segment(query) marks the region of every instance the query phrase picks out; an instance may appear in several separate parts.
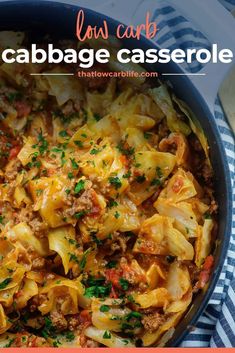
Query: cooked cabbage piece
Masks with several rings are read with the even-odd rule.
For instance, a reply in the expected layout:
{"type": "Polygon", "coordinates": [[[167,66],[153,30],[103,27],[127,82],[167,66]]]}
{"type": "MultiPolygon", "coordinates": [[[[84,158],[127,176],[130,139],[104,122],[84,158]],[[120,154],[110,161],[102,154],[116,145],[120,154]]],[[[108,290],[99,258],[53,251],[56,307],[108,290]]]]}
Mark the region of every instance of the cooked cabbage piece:
{"type": "MultiPolygon", "coordinates": [[[[216,243],[216,215],[218,206],[214,197],[213,173],[209,158],[209,149],[206,137],[189,108],[175,96],[168,85],[148,80],[142,74],[137,78],[109,77],[112,70],[144,72],[140,65],[117,65],[114,59],[121,44],[113,37],[108,40],[88,40],[79,42],[61,39],[54,42],[54,48],[81,50],[107,48],[111,54],[111,61],[106,65],[94,64],[93,69],[80,70],[79,65],[63,63],[53,66],[46,64],[1,64],[0,73],[0,347],[55,347],[86,348],[107,347],[114,348],[137,347],[164,346],[173,335],[178,324],[190,309],[198,290],[207,288],[213,268],[212,242],[216,243]]],[[[31,38],[25,32],[0,32],[0,50],[7,46],[27,48],[31,38]]],[[[42,49],[52,38],[41,39],[42,49]]]]}

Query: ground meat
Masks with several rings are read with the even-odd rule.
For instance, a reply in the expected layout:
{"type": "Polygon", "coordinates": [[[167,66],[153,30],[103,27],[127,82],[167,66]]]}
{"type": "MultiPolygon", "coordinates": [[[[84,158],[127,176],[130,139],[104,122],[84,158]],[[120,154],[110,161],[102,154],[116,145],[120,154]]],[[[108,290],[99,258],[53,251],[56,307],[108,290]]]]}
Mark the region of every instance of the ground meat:
{"type": "Polygon", "coordinates": [[[36,218],[34,218],[29,222],[28,223],[32,229],[34,234],[38,237],[41,238],[45,237],[45,235],[47,231],[48,227],[47,223],[46,223],[39,218],[40,217],[34,216],[36,218]]]}
{"type": "Polygon", "coordinates": [[[80,324],[79,315],[74,315],[70,317],[67,320],[68,324],[68,328],[70,331],[74,331],[78,328],[80,324]]]}
{"type": "Polygon", "coordinates": [[[142,323],[143,325],[146,330],[151,333],[155,331],[165,322],[166,318],[166,316],[164,315],[162,315],[157,312],[149,314],[143,316],[142,323]]]}
{"type": "MultiPolygon", "coordinates": [[[[83,77],[82,79],[87,85],[89,89],[94,90],[98,90],[102,89],[103,90],[106,86],[109,80],[109,78],[105,77],[83,77]]],[[[107,71],[107,69],[105,70],[100,67],[99,67],[96,65],[95,67],[88,69],[84,70],[83,68],[82,71],[86,71],[88,73],[92,74],[94,71],[101,72],[107,71]]]]}
{"type": "Polygon", "coordinates": [[[127,248],[127,244],[126,244],[128,240],[126,237],[120,234],[118,235],[119,236],[113,237],[114,242],[111,244],[110,249],[114,252],[118,250],[119,250],[124,254],[127,248]]]}
{"type": "Polygon", "coordinates": [[[74,113],[75,111],[73,103],[70,99],[64,106],[63,105],[62,111],[64,115],[70,115],[74,113]]]}
{"type": "MultiPolygon", "coordinates": [[[[0,136],[0,166],[1,168],[4,167],[4,166],[7,162],[9,153],[9,149],[6,147],[6,143],[0,136]]],[[[1,130],[0,132],[1,134],[1,130]]]]}
{"type": "Polygon", "coordinates": [[[45,259],[41,257],[39,257],[35,258],[32,262],[32,269],[35,270],[39,270],[45,267],[46,261],[45,259]]]}
{"type": "Polygon", "coordinates": [[[206,163],[204,163],[202,170],[202,175],[207,185],[210,184],[213,176],[213,172],[210,166],[206,163]]]}
{"type": "Polygon", "coordinates": [[[123,254],[126,252],[127,247],[128,237],[127,237],[122,234],[118,232],[114,232],[112,233],[112,237],[111,239],[107,239],[104,244],[102,250],[107,255],[111,256],[114,252],[119,251],[123,254]]]}
{"type": "Polygon", "coordinates": [[[6,181],[11,182],[15,180],[19,171],[21,167],[21,163],[18,159],[14,160],[16,159],[13,160],[7,164],[5,171],[5,177],[6,181]]]}
{"type": "Polygon", "coordinates": [[[84,347],[89,348],[95,348],[99,347],[99,343],[94,341],[90,339],[87,339],[86,342],[86,346],[84,347]]]}
{"type": "Polygon", "coordinates": [[[155,193],[149,198],[145,200],[142,204],[143,209],[145,214],[149,216],[150,217],[155,214],[156,210],[153,205],[153,204],[157,199],[158,198],[160,193],[162,189],[160,186],[155,193]]]}
{"type": "Polygon", "coordinates": [[[163,119],[159,124],[157,130],[158,130],[157,133],[159,137],[159,141],[160,140],[168,136],[170,131],[169,130],[166,120],[167,119],[163,119]]]}
{"type": "Polygon", "coordinates": [[[47,273],[45,277],[47,281],[48,280],[52,280],[55,279],[55,275],[52,273],[47,273]]]}
{"type": "Polygon", "coordinates": [[[84,331],[83,329],[82,329],[79,335],[80,340],[80,344],[82,348],[95,348],[99,347],[99,343],[92,340],[85,336],[84,331]]]}
{"type": "Polygon", "coordinates": [[[188,162],[190,153],[189,146],[186,138],[183,134],[179,133],[171,133],[168,137],[161,140],[159,144],[159,150],[163,152],[170,152],[174,154],[176,154],[177,166],[181,165],[187,167],[188,162]]]}
{"type": "Polygon", "coordinates": [[[218,205],[215,200],[213,200],[211,201],[210,210],[211,215],[213,213],[217,213],[218,207],[218,205]]]}
{"type": "Polygon", "coordinates": [[[131,262],[129,264],[125,257],[122,257],[120,261],[120,267],[123,271],[123,278],[127,280],[130,284],[134,285],[138,285],[140,288],[140,284],[144,285],[144,288],[146,288],[146,279],[145,273],[141,271],[141,269],[137,267],[133,266],[131,262]]]}
{"type": "Polygon", "coordinates": [[[91,188],[89,188],[85,190],[80,197],[76,198],[75,197],[70,200],[71,207],[67,208],[63,213],[63,217],[70,217],[74,215],[76,213],[83,211],[90,211],[90,215],[95,206],[95,202],[97,198],[97,193],[91,188]]]}
{"type": "Polygon", "coordinates": [[[35,312],[37,310],[38,306],[40,306],[45,300],[46,302],[47,297],[46,294],[40,294],[36,296],[35,296],[31,299],[30,299],[28,303],[28,307],[30,312],[35,312]]]}
{"type": "Polygon", "coordinates": [[[195,283],[198,279],[200,273],[200,269],[194,264],[190,262],[185,262],[186,266],[188,266],[188,268],[190,276],[192,283],[195,283]]]}
{"type": "Polygon", "coordinates": [[[18,222],[26,222],[31,228],[34,234],[35,235],[40,238],[41,238],[45,237],[48,226],[46,222],[42,221],[38,214],[32,211],[32,209],[31,205],[20,209],[18,213],[17,212],[17,217],[16,217],[18,222]]]}
{"type": "Polygon", "coordinates": [[[57,311],[52,311],[54,312],[51,312],[50,316],[52,323],[53,327],[57,328],[56,329],[56,331],[60,332],[66,330],[68,326],[68,323],[63,314],[57,311]]]}
{"type": "Polygon", "coordinates": [[[29,338],[28,343],[28,347],[34,347],[49,346],[48,343],[45,338],[41,337],[33,336],[35,335],[30,335],[29,338]]]}
{"type": "Polygon", "coordinates": [[[28,222],[33,220],[34,218],[34,214],[32,210],[32,209],[31,205],[30,207],[21,208],[17,216],[17,220],[20,222],[24,222],[28,223],[28,222]]]}
{"type": "Polygon", "coordinates": [[[93,205],[94,191],[93,189],[87,189],[89,190],[85,190],[82,194],[77,200],[77,205],[78,205],[82,208],[91,209],[93,205]]]}
{"type": "MultiPolygon", "coordinates": [[[[38,316],[30,318],[30,316],[25,322],[24,318],[25,314],[27,317],[28,312],[27,310],[23,313],[21,313],[21,317],[23,322],[23,325],[34,329],[41,329],[44,325],[44,317],[42,316],[38,316]]],[[[18,325],[16,323],[16,329],[18,325]]]]}
{"type": "Polygon", "coordinates": [[[196,153],[197,152],[203,153],[203,149],[201,144],[196,135],[192,134],[191,134],[189,138],[189,142],[192,147],[196,153]]]}
{"type": "Polygon", "coordinates": [[[46,340],[44,339],[46,338],[36,336],[32,334],[26,333],[18,334],[20,333],[16,334],[16,338],[15,339],[13,343],[12,341],[11,347],[37,347],[46,346],[48,345],[46,340]]]}

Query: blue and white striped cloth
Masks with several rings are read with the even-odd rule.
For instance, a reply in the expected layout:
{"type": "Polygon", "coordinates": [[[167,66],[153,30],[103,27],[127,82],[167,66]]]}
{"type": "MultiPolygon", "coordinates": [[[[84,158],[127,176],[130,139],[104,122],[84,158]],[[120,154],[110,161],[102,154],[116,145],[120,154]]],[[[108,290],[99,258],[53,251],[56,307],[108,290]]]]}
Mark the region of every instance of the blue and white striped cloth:
{"type": "MultiPolygon", "coordinates": [[[[218,97],[215,103],[215,119],[221,135],[229,164],[232,179],[234,186],[234,191],[233,198],[234,202],[233,217],[233,227],[231,231],[231,236],[230,245],[219,280],[206,310],[199,320],[194,331],[187,335],[181,347],[235,347],[235,183],[234,179],[235,171],[235,154],[233,134],[227,123],[219,102],[218,97]]],[[[157,21],[159,29],[157,40],[158,45],[172,50],[176,48],[181,48],[185,50],[188,48],[210,48],[210,44],[203,34],[197,30],[183,17],[163,0],[157,1],[153,17],[157,21]]],[[[187,71],[194,73],[201,69],[201,65],[195,61],[189,66],[184,66],[187,71]]],[[[219,0],[229,11],[235,8],[235,0],[219,0]]]]}

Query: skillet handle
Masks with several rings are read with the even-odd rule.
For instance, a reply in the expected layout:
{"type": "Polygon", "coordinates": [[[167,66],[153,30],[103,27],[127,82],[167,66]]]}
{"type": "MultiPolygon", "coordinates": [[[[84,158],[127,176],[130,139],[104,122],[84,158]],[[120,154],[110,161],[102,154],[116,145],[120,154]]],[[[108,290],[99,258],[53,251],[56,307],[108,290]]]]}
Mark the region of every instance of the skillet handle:
{"type": "MultiPolygon", "coordinates": [[[[235,56],[235,39],[234,35],[235,31],[235,20],[233,16],[216,0],[168,0],[168,3],[180,11],[180,13],[198,28],[208,39],[212,43],[218,43],[218,49],[231,49],[235,56]]],[[[214,113],[214,107],[215,99],[218,93],[219,88],[225,78],[234,65],[234,58],[231,64],[226,64],[219,62],[216,64],[209,63],[198,73],[205,73],[205,76],[192,76],[190,77],[193,83],[201,94],[205,99],[213,115],[214,113]]]]}
{"type": "MultiPolygon", "coordinates": [[[[168,4],[174,8],[178,9],[180,13],[198,28],[208,39],[212,43],[218,44],[218,50],[223,49],[231,49],[235,56],[235,21],[232,15],[216,0],[167,0],[168,4]]],[[[97,11],[102,12],[112,17],[116,17],[120,22],[137,24],[142,22],[147,11],[153,12],[156,7],[156,0],[129,1],[127,6],[127,0],[119,0],[118,2],[111,0],[101,0],[97,11]]],[[[215,99],[218,93],[219,88],[226,76],[232,68],[234,64],[234,59],[231,64],[226,64],[219,62],[216,64],[208,63],[201,72],[206,76],[189,76],[194,85],[205,99],[213,115],[215,99]]]]}

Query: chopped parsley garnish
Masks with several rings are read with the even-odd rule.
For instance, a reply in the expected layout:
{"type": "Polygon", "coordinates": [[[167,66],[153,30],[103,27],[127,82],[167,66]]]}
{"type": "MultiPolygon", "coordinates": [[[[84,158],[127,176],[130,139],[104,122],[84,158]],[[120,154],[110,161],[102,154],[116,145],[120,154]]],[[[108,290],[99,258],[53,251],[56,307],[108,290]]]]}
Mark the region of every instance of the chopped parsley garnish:
{"type": "Polygon", "coordinates": [[[138,176],[137,176],[135,180],[136,180],[136,182],[140,183],[140,184],[145,182],[146,180],[146,179],[145,175],[140,175],[138,176]]]}
{"type": "Polygon", "coordinates": [[[41,131],[38,135],[39,146],[38,147],[40,154],[42,155],[47,151],[48,147],[48,143],[44,137],[41,131]]]}
{"type": "Polygon", "coordinates": [[[141,318],[142,318],[142,314],[138,312],[134,311],[133,311],[126,315],[125,316],[121,325],[121,329],[124,331],[129,330],[133,330],[133,329],[142,327],[141,318]]]}
{"type": "Polygon", "coordinates": [[[77,141],[74,141],[75,145],[76,145],[80,148],[84,147],[83,146],[83,142],[79,140],[75,140],[77,141]]]}
{"type": "Polygon", "coordinates": [[[141,167],[141,163],[137,163],[133,165],[136,167],[137,168],[141,167]]]}
{"type": "Polygon", "coordinates": [[[74,239],[65,237],[66,241],[67,239],[69,243],[73,245],[77,244],[76,243],[76,239],[75,241],[74,239]]]}
{"type": "Polygon", "coordinates": [[[14,102],[22,99],[22,93],[20,92],[12,92],[8,94],[7,93],[7,98],[9,102],[9,103],[13,103],[14,102]]]}
{"type": "Polygon", "coordinates": [[[79,262],[78,258],[75,254],[71,253],[67,253],[70,255],[69,261],[72,261],[78,264],[79,264],[79,262]]]}
{"type": "Polygon", "coordinates": [[[111,269],[109,268],[115,268],[117,265],[117,261],[111,260],[113,261],[109,261],[106,265],[106,269],[107,268],[111,269]]]}
{"type": "Polygon", "coordinates": [[[109,283],[109,284],[101,286],[97,285],[95,285],[85,289],[85,296],[89,298],[93,297],[97,297],[97,298],[101,297],[101,298],[109,296],[109,295],[111,291],[111,283],[109,283]]]}
{"type": "Polygon", "coordinates": [[[114,200],[113,199],[109,200],[109,202],[107,203],[107,207],[110,208],[118,206],[118,203],[114,200]]]}
{"type": "Polygon", "coordinates": [[[129,282],[125,279],[124,278],[120,278],[119,281],[120,286],[121,284],[122,289],[126,291],[127,289],[128,291],[129,286],[129,282]]]}
{"type": "Polygon", "coordinates": [[[59,345],[63,344],[57,339],[56,341],[53,341],[53,347],[59,347],[59,345]]]}
{"type": "Polygon", "coordinates": [[[68,133],[66,132],[68,131],[63,130],[59,132],[59,136],[63,137],[66,138],[64,137],[69,137],[68,133]]]}
{"type": "Polygon", "coordinates": [[[163,175],[162,171],[160,167],[158,167],[157,166],[156,171],[158,178],[162,178],[163,176],[163,175]]]}
{"type": "Polygon", "coordinates": [[[81,218],[87,214],[87,211],[83,210],[83,211],[78,212],[74,214],[74,216],[76,219],[80,219],[81,218]]]}
{"type": "Polygon", "coordinates": [[[4,216],[0,215],[0,224],[3,224],[4,216]]]}
{"type": "Polygon", "coordinates": [[[71,191],[70,189],[66,189],[65,192],[68,196],[69,195],[71,191]]]}
{"type": "Polygon", "coordinates": [[[75,239],[64,237],[69,243],[69,244],[73,245],[77,248],[81,247],[80,246],[80,245],[75,239]]]}
{"type": "Polygon", "coordinates": [[[111,333],[109,331],[105,331],[104,335],[103,333],[103,338],[106,339],[110,339],[111,337],[111,333]]]}
{"type": "Polygon", "coordinates": [[[53,334],[54,328],[52,322],[50,318],[51,317],[45,316],[44,318],[45,324],[44,329],[42,331],[42,336],[47,339],[49,337],[54,337],[54,332],[53,334]]]}
{"type": "Polygon", "coordinates": [[[100,307],[100,311],[103,312],[108,312],[110,309],[110,307],[106,305],[101,305],[100,307]]]}
{"type": "Polygon", "coordinates": [[[75,195],[76,194],[80,193],[83,189],[84,190],[85,185],[85,181],[84,180],[80,180],[76,185],[74,191],[75,195]]]}
{"type": "Polygon", "coordinates": [[[74,161],[76,160],[71,158],[70,161],[71,159],[72,168],[75,170],[79,168],[79,167],[76,161],[74,161]]]}
{"type": "Polygon", "coordinates": [[[125,235],[129,237],[135,237],[136,236],[134,232],[130,231],[126,231],[128,232],[125,232],[125,235]]]}
{"type": "Polygon", "coordinates": [[[9,339],[8,343],[4,345],[4,348],[8,348],[11,347],[12,343],[14,342],[15,338],[11,338],[13,339],[9,339]]]}
{"type": "Polygon", "coordinates": [[[174,262],[176,257],[171,255],[167,255],[166,258],[167,262],[169,263],[173,263],[174,262]]]}
{"type": "Polygon", "coordinates": [[[55,147],[54,146],[51,150],[52,152],[57,153],[61,153],[63,150],[59,148],[55,147]]]}
{"type": "Polygon", "coordinates": [[[132,295],[128,295],[127,298],[127,300],[131,303],[136,304],[136,303],[132,295]]]}
{"type": "Polygon", "coordinates": [[[0,290],[2,290],[6,288],[8,284],[12,281],[12,278],[7,278],[1,282],[0,283],[0,290]]]}
{"type": "Polygon", "coordinates": [[[68,175],[68,177],[70,180],[74,178],[74,176],[72,172],[69,172],[68,175]]]}
{"type": "Polygon", "coordinates": [[[100,286],[104,285],[105,281],[105,277],[101,277],[97,278],[92,276],[90,276],[85,280],[83,280],[83,284],[84,284],[89,287],[94,286],[100,286]]]}
{"type": "Polygon", "coordinates": [[[37,152],[35,152],[33,157],[32,158],[31,163],[30,161],[27,165],[28,168],[36,167],[39,168],[41,166],[41,162],[37,160],[37,152]]]}
{"type": "Polygon", "coordinates": [[[83,109],[82,108],[83,117],[83,121],[84,123],[87,122],[88,116],[87,111],[83,109]]]}
{"type": "Polygon", "coordinates": [[[96,232],[95,234],[94,232],[90,234],[92,238],[92,239],[96,244],[97,246],[101,246],[103,243],[103,241],[98,238],[97,239],[96,232]]]}
{"type": "Polygon", "coordinates": [[[117,220],[120,216],[120,214],[117,210],[114,215],[117,220]]]}
{"type": "Polygon", "coordinates": [[[207,211],[204,215],[204,219],[211,219],[212,218],[210,213],[208,212],[207,211]]]}
{"type": "Polygon", "coordinates": [[[151,136],[151,133],[145,132],[144,133],[144,138],[148,140],[151,136]]]}
{"type": "Polygon", "coordinates": [[[98,149],[93,148],[90,152],[91,155],[95,155],[99,153],[101,151],[98,149]]]}
{"type": "Polygon", "coordinates": [[[116,190],[120,188],[121,188],[122,184],[119,178],[120,177],[115,176],[117,177],[109,177],[109,183],[114,186],[116,190]]]}
{"type": "Polygon", "coordinates": [[[121,152],[120,153],[126,156],[130,156],[134,154],[135,150],[133,147],[125,146],[128,145],[122,142],[121,142],[117,145],[117,149],[121,152]]]}
{"type": "Polygon", "coordinates": [[[91,250],[90,248],[86,250],[83,255],[79,265],[81,270],[84,270],[85,267],[87,262],[87,257],[91,250]]]}
{"type": "Polygon", "coordinates": [[[129,340],[125,339],[124,339],[121,341],[125,344],[123,345],[127,345],[131,342],[129,340]]]}
{"type": "Polygon", "coordinates": [[[128,179],[130,176],[131,178],[131,173],[129,170],[127,173],[123,175],[123,178],[128,179]]]}
{"type": "Polygon", "coordinates": [[[73,332],[69,331],[65,333],[66,340],[69,342],[73,341],[75,338],[75,336],[73,332]]]}
{"type": "Polygon", "coordinates": [[[138,312],[134,311],[131,312],[125,316],[126,321],[128,321],[128,323],[131,319],[135,318],[136,319],[140,319],[142,318],[142,314],[138,312]]]}
{"type": "Polygon", "coordinates": [[[94,113],[94,118],[98,123],[99,119],[100,121],[102,117],[97,113],[94,113]]]}
{"type": "Polygon", "coordinates": [[[42,194],[43,190],[41,189],[37,189],[36,191],[36,195],[39,196],[42,194]]]}
{"type": "Polygon", "coordinates": [[[161,181],[158,179],[156,178],[152,180],[150,185],[153,186],[160,186],[161,185],[161,181]]]}
{"type": "Polygon", "coordinates": [[[65,153],[66,152],[62,151],[61,156],[61,166],[64,166],[66,162],[65,157],[64,159],[65,155],[65,153]]]}

